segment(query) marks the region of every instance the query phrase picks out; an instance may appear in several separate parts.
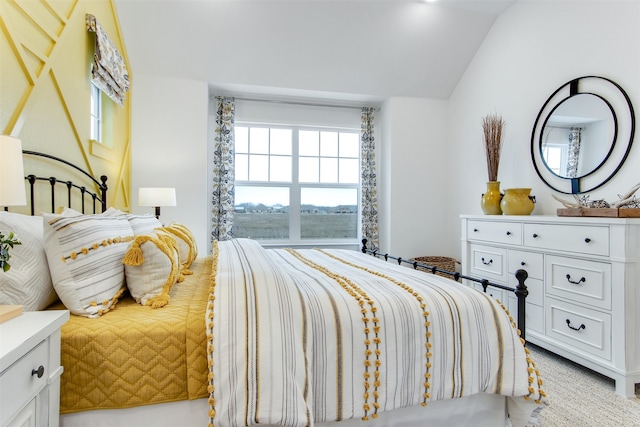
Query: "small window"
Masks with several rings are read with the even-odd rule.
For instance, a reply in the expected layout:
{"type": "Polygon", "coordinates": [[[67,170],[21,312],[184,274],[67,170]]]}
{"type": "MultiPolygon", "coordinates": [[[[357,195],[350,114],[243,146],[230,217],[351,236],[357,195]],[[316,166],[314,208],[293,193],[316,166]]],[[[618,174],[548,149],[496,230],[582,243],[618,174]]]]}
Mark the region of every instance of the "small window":
{"type": "Polygon", "coordinates": [[[98,87],[91,83],[91,107],[90,111],[91,117],[91,130],[90,139],[98,142],[102,142],[102,102],[101,97],[102,93],[98,87]]]}

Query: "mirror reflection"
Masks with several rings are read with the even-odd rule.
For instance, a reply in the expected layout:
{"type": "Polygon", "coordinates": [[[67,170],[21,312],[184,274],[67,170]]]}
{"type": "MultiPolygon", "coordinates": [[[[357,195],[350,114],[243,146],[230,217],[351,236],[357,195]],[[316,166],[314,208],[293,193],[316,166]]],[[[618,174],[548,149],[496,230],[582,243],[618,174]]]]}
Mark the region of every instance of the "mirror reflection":
{"type": "Polygon", "coordinates": [[[547,120],[540,135],[540,145],[541,155],[547,168],[554,174],[563,178],[578,178],[586,176],[598,169],[608,157],[613,147],[616,135],[616,125],[614,115],[611,106],[600,97],[589,93],[581,93],[567,98],[552,111],[547,120]]]}

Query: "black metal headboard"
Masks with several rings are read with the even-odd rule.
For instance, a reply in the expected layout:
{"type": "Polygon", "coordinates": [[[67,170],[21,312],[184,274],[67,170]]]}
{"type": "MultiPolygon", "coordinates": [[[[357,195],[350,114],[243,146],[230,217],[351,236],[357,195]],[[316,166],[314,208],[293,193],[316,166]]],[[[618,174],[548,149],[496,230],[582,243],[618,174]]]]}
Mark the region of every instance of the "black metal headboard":
{"type": "Polygon", "coordinates": [[[100,176],[100,182],[88,172],[73,163],[52,155],[28,150],[23,150],[23,154],[47,158],[66,165],[78,171],[95,183],[97,187],[97,191],[92,191],[84,186],[78,185],[69,180],[64,180],[53,177],[39,177],[30,173],[25,178],[29,183],[29,194],[31,215],[35,215],[35,186],[38,181],[45,181],[49,183],[51,194],[51,213],[55,212],[55,205],[56,185],[62,185],[67,187],[67,207],[72,208],[73,194],[80,194],[81,211],[85,214],[85,204],[86,200],[91,200],[93,213],[104,212],[107,208],[107,177],[104,175],[100,176]]]}

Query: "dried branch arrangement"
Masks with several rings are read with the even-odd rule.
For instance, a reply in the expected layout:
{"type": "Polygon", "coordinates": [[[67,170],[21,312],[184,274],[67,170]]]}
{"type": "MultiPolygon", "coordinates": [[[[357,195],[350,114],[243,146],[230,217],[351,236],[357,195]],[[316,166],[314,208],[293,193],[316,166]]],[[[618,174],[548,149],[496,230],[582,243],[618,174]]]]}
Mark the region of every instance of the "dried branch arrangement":
{"type": "Polygon", "coordinates": [[[488,171],[488,177],[489,181],[497,181],[502,141],[502,134],[505,123],[501,116],[494,114],[489,114],[483,118],[482,123],[488,171]]]}

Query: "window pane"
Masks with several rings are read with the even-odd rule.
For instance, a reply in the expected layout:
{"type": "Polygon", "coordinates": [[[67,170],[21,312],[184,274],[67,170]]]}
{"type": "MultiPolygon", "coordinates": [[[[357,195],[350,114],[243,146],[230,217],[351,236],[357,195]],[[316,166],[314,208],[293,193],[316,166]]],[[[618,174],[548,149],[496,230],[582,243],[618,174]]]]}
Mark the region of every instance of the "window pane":
{"type": "Polygon", "coordinates": [[[316,157],[303,157],[299,159],[299,182],[305,182],[310,183],[319,181],[319,159],[316,157]]]}
{"type": "Polygon", "coordinates": [[[319,156],[319,131],[309,131],[301,130],[299,133],[299,156],[319,156]]]}
{"type": "Polygon", "coordinates": [[[270,152],[271,154],[292,155],[292,133],[291,129],[271,129],[271,137],[270,152]]]}
{"type": "Polygon", "coordinates": [[[292,178],[292,156],[270,156],[270,181],[287,182],[291,182],[292,178]]]}
{"type": "Polygon", "coordinates": [[[263,155],[249,155],[249,179],[253,181],[268,181],[268,164],[269,156],[263,155]]]}
{"type": "Polygon", "coordinates": [[[236,153],[248,153],[248,127],[235,127],[234,132],[234,148],[236,153]]]}
{"type": "Polygon", "coordinates": [[[325,132],[321,132],[321,136],[320,155],[323,156],[338,157],[338,132],[325,132]]]}
{"type": "Polygon", "coordinates": [[[301,238],[306,239],[330,239],[357,238],[357,189],[317,188],[301,188],[301,238]]]}
{"type": "Polygon", "coordinates": [[[268,154],[269,150],[269,128],[250,128],[250,153],[255,154],[268,154]]]}
{"type": "Polygon", "coordinates": [[[340,157],[352,157],[359,158],[360,151],[359,144],[359,134],[355,133],[340,133],[340,157]]]}
{"type": "Polygon", "coordinates": [[[234,224],[234,236],[256,239],[273,240],[289,239],[289,188],[236,186],[234,224]]]}
{"type": "Polygon", "coordinates": [[[360,170],[359,167],[359,159],[342,159],[342,157],[339,161],[339,183],[351,183],[355,184],[359,183],[360,170]]]}
{"type": "Polygon", "coordinates": [[[320,158],[320,182],[325,183],[338,183],[338,158],[320,158]]]}
{"type": "Polygon", "coordinates": [[[249,159],[248,158],[249,156],[245,154],[235,154],[235,179],[238,180],[244,181],[248,180],[249,169],[248,164],[249,159]]]}

